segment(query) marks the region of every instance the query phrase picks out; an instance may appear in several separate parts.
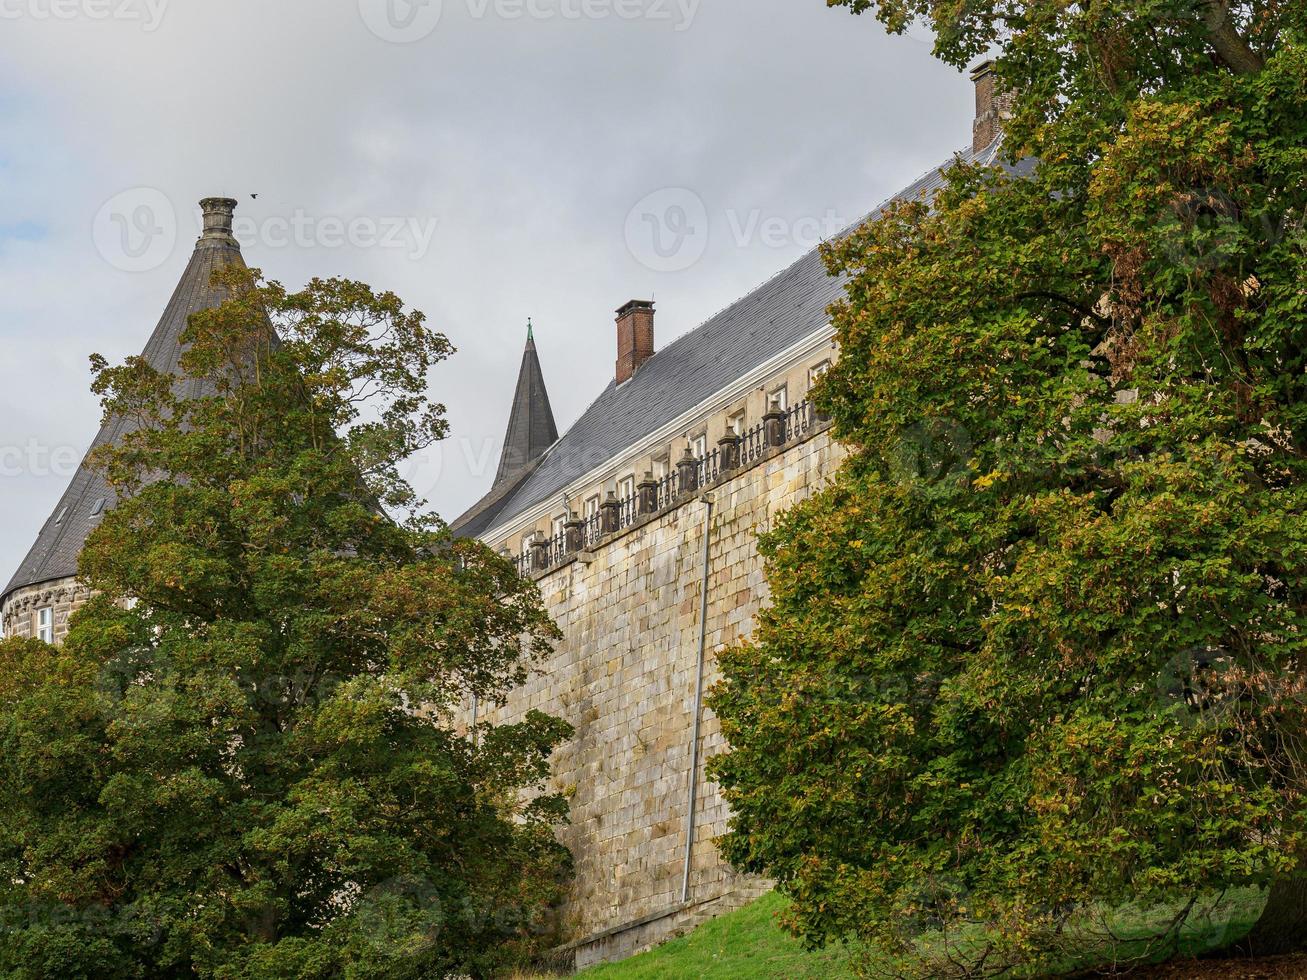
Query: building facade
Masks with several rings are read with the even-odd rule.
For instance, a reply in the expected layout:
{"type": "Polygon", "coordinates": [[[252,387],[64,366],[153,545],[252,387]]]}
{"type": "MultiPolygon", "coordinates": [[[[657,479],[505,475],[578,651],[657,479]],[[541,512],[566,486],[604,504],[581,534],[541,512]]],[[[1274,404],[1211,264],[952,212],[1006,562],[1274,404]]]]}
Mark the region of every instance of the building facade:
{"type": "MultiPolygon", "coordinates": [[[[503,706],[468,705],[469,717],[507,724],[536,709],[561,717],[576,728],[576,736],[554,759],[554,788],[571,799],[571,824],[560,832],[576,859],[575,886],[563,914],[568,950],[578,967],[624,957],[757,896],[769,884],[737,874],[720,858],[713,840],[727,831],[729,813],[717,787],[704,777],[704,761],[725,748],[718,723],[702,700],[718,677],[716,652],[749,636],[768,593],[756,539],[782,512],[825,485],[845,455],[809,398],[812,387],[839,355],[826,311],[844,292],[814,251],[707,322],[658,351],[653,302],[634,300],[617,309],[615,377],[580,419],[556,441],[544,438],[555,426],[535,342],[528,338],[499,470],[489,494],[453,524],[454,533],[478,538],[517,561],[521,572],[534,578],[564,638],[536,676],[503,706]]],[[[929,199],[954,161],[996,162],[1003,103],[996,97],[992,65],[975,70],[976,109],[972,145],[901,192],[894,200],[929,199]]]]}

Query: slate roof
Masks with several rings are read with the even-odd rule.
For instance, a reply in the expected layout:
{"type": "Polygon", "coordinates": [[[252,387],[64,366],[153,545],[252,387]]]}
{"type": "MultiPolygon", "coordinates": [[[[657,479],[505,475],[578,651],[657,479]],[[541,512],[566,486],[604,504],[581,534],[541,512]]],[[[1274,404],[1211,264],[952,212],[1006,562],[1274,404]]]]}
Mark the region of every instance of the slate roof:
{"type": "Polygon", "coordinates": [[[493,486],[497,488],[507,481],[522,474],[523,468],[537,459],[559,438],[531,328],[528,324],[528,335],[498,470],[493,486]]]}
{"type": "MultiPolygon", "coordinates": [[[[209,284],[215,269],[244,264],[238,243],[231,234],[231,212],[236,202],[223,199],[205,199],[206,231],[196,244],[195,250],[162,316],[141,355],[156,370],[176,374],[182,349],[180,338],[191,313],[218,306],[224,297],[209,284]],[[212,205],[223,209],[215,214],[212,205]]],[[[17,589],[75,576],[79,552],[102,513],[112,507],[116,497],[99,473],[88,468],[85,458],[26,556],[0,596],[0,602],[17,589]]],[[[125,419],[109,419],[92,442],[91,450],[120,438],[134,424],[125,419]]],[[[177,389],[185,398],[204,395],[205,382],[193,379],[179,380],[177,389]]]]}
{"type": "MultiPolygon", "coordinates": [[[[568,485],[774,357],[828,326],[827,308],[843,294],[843,281],[829,276],[816,249],[731,306],[646,360],[634,377],[619,386],[612,382],[511,494],[497,487],[452,524],[455,535],[478,536],[508,521],[543,500],[560,494],[568,485]]],[[[877,217],[893,202],[931,196],[943,186],[943,172],[957,161],[986,164],[996,162],[999,139],[982,151],[962,150],[851,226],[850,231],[877,217]]]]}

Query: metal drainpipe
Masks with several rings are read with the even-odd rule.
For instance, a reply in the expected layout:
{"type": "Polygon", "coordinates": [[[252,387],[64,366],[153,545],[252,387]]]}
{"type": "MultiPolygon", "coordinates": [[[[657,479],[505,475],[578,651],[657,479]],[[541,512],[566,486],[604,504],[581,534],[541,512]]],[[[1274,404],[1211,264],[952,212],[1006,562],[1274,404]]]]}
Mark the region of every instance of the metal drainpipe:
{"type": "Polygon", "coordinates": [[[686,818],[686,843],[681,900],[682,904],[688,902],[692,851],[694,842],[695,820],[695,810],[697,799],[697,780],[700,752],[699,747],[703,694],[703,679],[705,664],[706,622],[708,602],[709,558],[711,521],[714,503],[713,495],[704,495],[705,505],[703,528],[703,550],[699,631],[691,753],[691,765],[689,775],[689,800],[686,818]]]}

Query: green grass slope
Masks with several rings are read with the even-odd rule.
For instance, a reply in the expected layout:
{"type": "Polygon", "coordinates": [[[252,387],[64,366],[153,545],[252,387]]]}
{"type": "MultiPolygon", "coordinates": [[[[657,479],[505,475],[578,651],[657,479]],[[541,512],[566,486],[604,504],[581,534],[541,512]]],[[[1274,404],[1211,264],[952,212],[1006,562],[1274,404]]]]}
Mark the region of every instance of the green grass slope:
{"type": "Polygon", "coordinates": [[[586,980],[682,980],[689,977],[710,980],[764,980],[768,978],[842,980],[854,977],[845,964],[846,956],[837,950],[806,952],[797,940],[785,933],[776,922],[776,915],[786,907],[786,900],[776,893],[771,893],[745,907],[707,922],[688,934],[622,962],[591,968],[578,975],[586,980]]]}
{"type": "MultiPolygon", "coordinates": [[[[595,967],[577,974],[584,980],[681,980],[686,977],[707,980],[763,980],[767,978],[849,980],[854,977],[847,950],[837,948],[808,952],[775,921],[788,902],[774,892],[743,908],[707,922],[688,934],[621,962],[595,967]]],[[[1180,960],[1230,944],[1245,933],[1259,913],[1265,898],[1253,888],[1228,893],[1209,913],[1192,917],[1174,947],[1154,948],[1139,937],[1154,935],[1157,924],[1170,920],[1176,908],[1141,909],[1127,906],[1104,912],[1101,923],[1117,940],[1105,947],[1102,935],[1069,936],[1068,958],[1058,972],[1070,974],[1091,967],[1105,968],[1138,956],[1154,962],[1176,957],[1180,960]]],[[[897,974],[896,964],[878,962],[889,976],[897,974]]],[[[906,962],[910,974],[923,967],[916,960],[906,962]]],[[[1016,969],[1013,977],[1032,977],[1032,971],[1016,969]]],[[[926,948],[930,948],[935,933],[922,936],[926,948]]]]}

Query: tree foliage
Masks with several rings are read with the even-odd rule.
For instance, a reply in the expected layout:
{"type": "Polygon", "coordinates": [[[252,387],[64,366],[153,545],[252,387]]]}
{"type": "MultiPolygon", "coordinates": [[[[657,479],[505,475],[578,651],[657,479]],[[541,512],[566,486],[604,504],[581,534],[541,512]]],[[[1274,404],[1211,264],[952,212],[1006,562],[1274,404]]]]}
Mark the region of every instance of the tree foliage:
{"type": "Polygon", "coordinates": [[[94,455],[121,497],[91,535],[81,558],[81,576],[99,595],[75,617],[63,648],[13,640],[0,647],[0,971],[9,976],[403,977],[488,974],[541,937],[570,859],[552,835],[567,811],[563,799],[543,792],[551,749],[569,734],[566,724],[535,712],[518,725],[461,730],[452,715],[467,699],[502,700],[557,637],[537,592],[509,563],[475,542],[453,540],[422,508],[397,471],[406,456],[445,434],[442,409],[424,396],[428,369],[452,348],[394,296],[347,281],[317,281],[295,294],[241,269],[216,274],[230,300],[190,319],[181,373],[206,384],[203,397],[181,398],[184,386],[136,358],[116,367],[94,359],[105,413],[134,420],[133,432],[94,455]],[[387,518],[380,503],[413,511],[402,524],[387,518]]]}
{"type": "MultiPolygon", "coordinates": [[[[852,936],[904,951],[926,926],[952,928],[962,960],[929,968],[999,974],[1024,961],[1048,967],[1069,935],[1092,929],[1095,909],[1126,902],[1179,905],[1240,885],[1271,887],[1272,903],[1251,940],[1260,949],[1287,948],[1307,936],[1304,748],[1307,504],[1307,7],[1279,2],[988,0],[831,0],[831,5],[872,11],[894,31],[921,17],[937,29],[936,54],[958,67],[996,45],[1001,84],[1013,96],[1003,149],[1008,168],[955,165],[936,201],[903,203],[828,248],[830,270],[847,278],[847,298],[832,310],[842,354],[818,393],[850,455],[833,485],[788,513],[762,541],[773,600],[752,641],[722,656],[724,680],[711,698],[733,750],[713,763],[735,815],[725,854],[740,867],[774,876],[795,902],[791,925],[812,942],[852,936]]],[[[1182,913],[1156,931],[1168,943],[1186,919],[1182,913]]]]}

